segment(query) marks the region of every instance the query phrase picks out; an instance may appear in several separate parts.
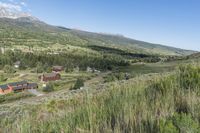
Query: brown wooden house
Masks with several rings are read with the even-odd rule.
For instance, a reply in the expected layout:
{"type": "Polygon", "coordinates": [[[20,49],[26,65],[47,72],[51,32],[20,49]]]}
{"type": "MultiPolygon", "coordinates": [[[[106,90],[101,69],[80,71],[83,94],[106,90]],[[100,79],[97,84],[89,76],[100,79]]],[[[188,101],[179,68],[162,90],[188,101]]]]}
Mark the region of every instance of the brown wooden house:
{"type": "Polygon", "coordinates": [[[44,82],[53,81],[60,80],[61,79],[61,75],[58,73],[47,73],[49,74],[44,74],[40,76],[39,77],[40,80],[44,82]]]}
{"type": "Polygon", "coordinates": [[[22,82],[17,82],[9,83],[4,85],[0,85],[0,94],[7,94],[13,92],[19,92],[29,89],[34,89],[38,88],[38,85],[35,83],[29,83],[26,81],[20,81],[22,82]]]}

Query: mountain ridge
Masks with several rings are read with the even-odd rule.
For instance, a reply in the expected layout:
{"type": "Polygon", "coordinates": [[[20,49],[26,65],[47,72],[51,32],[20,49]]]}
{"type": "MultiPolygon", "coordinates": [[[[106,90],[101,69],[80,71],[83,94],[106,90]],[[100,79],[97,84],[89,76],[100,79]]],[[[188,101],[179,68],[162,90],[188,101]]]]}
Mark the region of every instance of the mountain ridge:
{"type": "MultiPolygon", "coordinates": [[[[97,33],[68,28],[61,26],[56,26],[50,25],[36,18],[29,14],[20,12],[14,12],[14,14],[12,14],[11,10],[10,12],[5,9],[1,8],[0,9],[0,24],[1,24],[0,28],[9,33],[9,28],[17,32],[19,35],[12,33],[15,39],[16,37],[25,32],[27,33],[34,34],[38,34],[38,35],[42,34],[46,36],[48,37],[46,38],[58,39],[55,37],[60,36],[58,37],[62,40],[64,45],[64,40],[73,40],[70,42],[65,42],[72,45],[97,45],[109,47],[116,47],[121,49],[125,49],[133,52],[140,53],[151,54],[172,55],[189,55],[195,53],[196,53],[196,51],[180,49],[181,48],[176,48],[159,44],[149,43],[150,42],[141,41],[119,35],[101,33],[97,33]],[[3,10],[7,11],[7,15],[2,13],[2,9],[3,10]]],[[[41,41],[45,40],[40,37],[36,35],[35,35],[36,37],[31,39],[37,39],[41,41]]],[[[7,36],[3,35],[2,35],[4,38],[1,38],[1,42],[7,36]]]]}

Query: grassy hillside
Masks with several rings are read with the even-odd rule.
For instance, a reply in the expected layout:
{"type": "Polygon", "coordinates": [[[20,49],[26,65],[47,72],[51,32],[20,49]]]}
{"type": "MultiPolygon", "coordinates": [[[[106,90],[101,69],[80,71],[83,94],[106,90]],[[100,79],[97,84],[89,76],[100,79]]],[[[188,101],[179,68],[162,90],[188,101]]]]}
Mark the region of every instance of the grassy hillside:
{"type": "Polygon", "coordinates": [[[73,46],[86,47],[84,48],[91,49],[87,46],[101,46],[118,49],[126,51],[133,53],[157,55],[157,54],[166,55],[187,55],[195,52],[159,45],[148,43],[123,37],[123,36],[112,35],[100,34],[82,31],[64,28],[62,27],[57,27],[48,25],[43,22],[29,19],[30,18],[20,18],[15,20],[11,19],[1,18],[0,21],[0,42],[1,46],[4,45],[8,47],[12,47],[16,45],[24,46],[39,47],[45,47],[45,48],[53,46],[51,45],[59,44],[59,48],[63,48],[63,46],[69,46],[67,45],[73,46]]]}
{"type": "Polygon", "coordinates": [[[140,133],[149,132],[155,133],[156,132],[176,133],[181,132],[200,132],[199,115],[199,89],[200,85],[199,80],[200,72],[199,74],[200,65],[192,65],[180,66],[178,70],[172,73],[167,73],[160,75],[144,75],[128,81],[109,83],[103,87],[106,91],[103,90],[93,93],[86,90],[79,95],[69,100],[53,100],[41,105],[29,106],[17,108],[17,106],[11,108],[14,110],[18,110],[14,115],[5,117],[5,112],[1,114],[0,125],[0,129],[5,132],[18,132],[22,133],[31,132],[96,132],[136,132],[140,133]]]}
{"type": "MultiPolygon", "coordinates": [[[[72,33],[84,39],[91,40],[91,41],[96,40],[97,40],[97,45],[110,46],[124,48],[131,50],[132,50],[136,53],[140,53],[155,54],[173,55],[188,55],[194,53],[194,51],[184,50],[171,47],[169,47],[157,44],[154,44],[146,42],[135,40],[121,36],[117,35],[99,34],[95,33],[80,31],[76,30],[74,31],[73,29],[72,33]]],[[[95,44],[94,41],[93,43],[95,44]]],[[[90,43],[91,45],[91,42],[90,43]]]]}

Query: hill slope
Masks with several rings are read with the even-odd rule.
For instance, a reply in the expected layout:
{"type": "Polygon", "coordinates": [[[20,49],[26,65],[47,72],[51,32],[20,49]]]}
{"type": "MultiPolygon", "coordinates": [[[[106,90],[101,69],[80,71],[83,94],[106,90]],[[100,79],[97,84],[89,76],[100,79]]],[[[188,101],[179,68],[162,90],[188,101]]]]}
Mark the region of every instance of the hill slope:
{"type": "Polygon", "coordinates": [[[46,47],[51,47],[51,45],[56,44],[77,46],[86,47],[93,45],[102,46],[120,49],[135,53],[149,54],[172,55],[188,55],[194,53],[194,51],[183,50],[181,49],[154,44],[136,40],[130,39],[122,36],[101,34],[70,29],[62,27],[58,27],[49,25],[33,17],[21,17],[16,19],[4,18],[0,18],[0,44],[8,46],[17,45],[35,46],[46,47]]]}

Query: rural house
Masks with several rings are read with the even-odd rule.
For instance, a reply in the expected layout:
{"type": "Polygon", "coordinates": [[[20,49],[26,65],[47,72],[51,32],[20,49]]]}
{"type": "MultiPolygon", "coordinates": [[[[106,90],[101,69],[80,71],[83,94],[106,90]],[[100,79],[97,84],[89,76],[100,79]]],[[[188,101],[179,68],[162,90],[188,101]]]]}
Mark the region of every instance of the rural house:
{"type": "Polygon", "coordinates": [[[7,94],[13,92],[19,92],[29,89],[34,89],[38,88],[38,85],[35,83],[29,83],[26,81],[20,81],[22,82],[17,82],[9,83],[4,85],[0,85],[0,94],[7,94]]]}
{"type": "Polygon", "coordinates": [[[62,66],[53,66],[52,71],[55,72],[60,72],[64,70],[64,67],[62,66]]]}
{"type": "Polygon", "coordinates": [[[40,76],[39,77],[40,80],[44,82],[53,81],[60,80],[61,79],[61,75],[58,73],[47,73],[49,74],[44,74],[40,76]]]}

